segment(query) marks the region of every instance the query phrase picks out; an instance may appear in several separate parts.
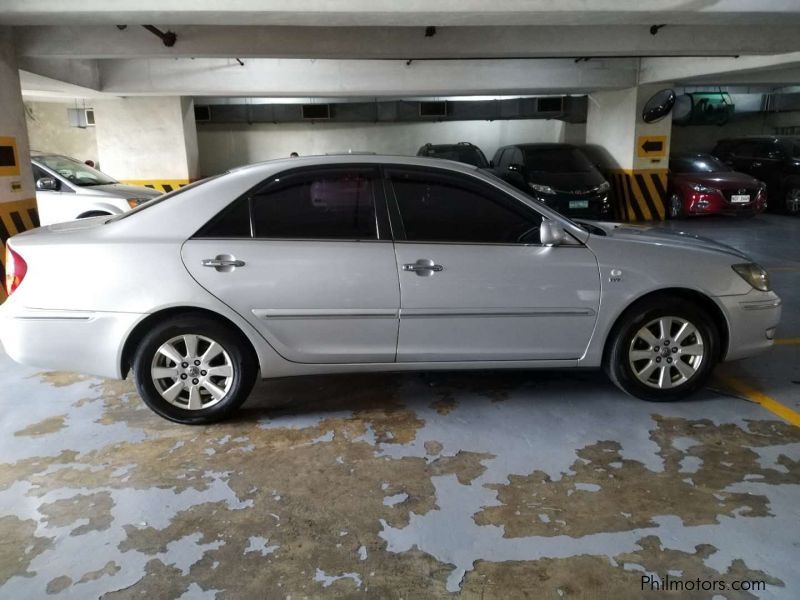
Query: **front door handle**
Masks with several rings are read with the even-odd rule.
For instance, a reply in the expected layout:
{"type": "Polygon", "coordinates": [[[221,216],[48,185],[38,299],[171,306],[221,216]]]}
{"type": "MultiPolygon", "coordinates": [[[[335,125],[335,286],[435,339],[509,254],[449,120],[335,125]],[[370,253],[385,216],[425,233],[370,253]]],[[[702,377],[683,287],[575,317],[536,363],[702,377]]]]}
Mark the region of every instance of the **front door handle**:
{"type": "Polygon", "coordinates": [[[237,260],[234,256],[226,254],[216,255],[215,259],[203,259],[201,263],[203,267],[213,267],[219,272],[231,272],[237,267],[243,267],[246,263],[241,260],[237,260]]]}
{"type": "Polygon", "coordinates": [[[432,259],[419,259],[414,263],[403,264],[402,270],[408,272],[414,272],[419,276],[430,276],[435,272],[440,272],[444,270],[444,266],[435,263],[432,259]]]}
{"type": "Polygon", "coordinates": [[[752,168],[758,168],[762,166],[762,162],[758,161],[754,161],[751,165],[752,168]]]}

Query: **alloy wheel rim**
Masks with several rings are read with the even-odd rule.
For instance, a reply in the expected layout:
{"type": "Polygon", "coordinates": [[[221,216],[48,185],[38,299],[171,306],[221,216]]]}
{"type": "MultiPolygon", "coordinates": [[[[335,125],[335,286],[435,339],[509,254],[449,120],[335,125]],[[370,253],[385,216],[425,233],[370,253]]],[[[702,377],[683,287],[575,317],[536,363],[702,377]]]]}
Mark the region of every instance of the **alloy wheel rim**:
{"type": "Polygon", "coordinates": [[[192,411],[207,409],[221,402],[227,395],[233,385],[234,375],[233,363],[227,351],[218,343],[209,337],[193,334],[185,334],[172,338],[161,345],[154,355],[151,366],[151,376],[154,386],[161,397],[170,404],[179,408],[192,411]]]}
{"type": "Polygon", "coordinates": [[[673,316],[664,316],[649,322],[638,330],[631,341],[628,354],[629,364],[636,378],[643,384],[656,389],[673,389],[684,385],[692,379],[703,363],[705,352],[705,346],[703,338],[696,326],[684,318],[673,316]]]}
{"type": "Polygon", "coordinates": [[[788,212],[793,213],[800,212],[800,188],[792,188],[787,194],[786,201],[786,205],[788,212]]]}
{"type": "Polygon", "coordinates": [[[682,204],[681,200],[677,194],[673,194],[670,198],[670,211],[671,215],[670,216],[674,218],[680,216],[681,210],[681,204],[682,204]]]}

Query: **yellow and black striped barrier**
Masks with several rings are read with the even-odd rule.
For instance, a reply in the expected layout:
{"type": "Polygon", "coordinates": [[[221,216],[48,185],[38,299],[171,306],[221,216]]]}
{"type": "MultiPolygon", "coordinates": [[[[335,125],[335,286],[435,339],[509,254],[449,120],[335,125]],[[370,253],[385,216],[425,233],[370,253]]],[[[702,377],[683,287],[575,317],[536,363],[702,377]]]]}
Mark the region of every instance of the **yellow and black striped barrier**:
{"type": "Polygon", "coordinates": [[[187,179],[171,180],[120,180],[121,183],[146,187],[167,193],[189,184],[191,181],[187,179]]]}
{"type": "Polygon", "coordinates": [[[617,169],[609,173],[617,210],[617,218],[629,222],[659,220],[664,220],[666,215],[667,170],[663,169],[649,170],[629,170],[617,169]]]}
{"type": "Polygon", "coordinates": [[[26,200],[7,202],[0,202],[0,283],[0,302],[6,299],[5,286],[5,245],[8,239],[17,234],[39,226],[39,217],[35,198],[26,200]]]}

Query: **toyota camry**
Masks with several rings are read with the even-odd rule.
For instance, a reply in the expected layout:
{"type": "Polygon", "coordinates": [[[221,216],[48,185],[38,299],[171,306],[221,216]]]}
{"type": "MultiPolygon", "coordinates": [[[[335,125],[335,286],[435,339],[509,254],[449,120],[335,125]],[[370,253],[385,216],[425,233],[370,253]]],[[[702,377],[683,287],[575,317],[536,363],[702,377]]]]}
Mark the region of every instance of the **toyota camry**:
{"type": "Polygon", "coordinates": [[[7,353],[18,362],[49,369],[79,371],[117,379],[131,375],[142,398],[158,415],[182,423],[206,423],[227,417],[245,401],[257,377],[266,378],[340,372],[404,370],[599,367],[625,392],[646,400],[664,401],[685,397],[704,384],[716,363],[754,355],[771,347],[780,315],[780,299],[770,288],[767,272],[736,249],[697,237],[617,224],[573,222],[493,175],[464,164],[428,158],[347,155],[282,160],[244,167],[185,187],[122,214],[42,227],[11,238],[6,249],[6,301],[0,308],[0,339],[7,353]]]}

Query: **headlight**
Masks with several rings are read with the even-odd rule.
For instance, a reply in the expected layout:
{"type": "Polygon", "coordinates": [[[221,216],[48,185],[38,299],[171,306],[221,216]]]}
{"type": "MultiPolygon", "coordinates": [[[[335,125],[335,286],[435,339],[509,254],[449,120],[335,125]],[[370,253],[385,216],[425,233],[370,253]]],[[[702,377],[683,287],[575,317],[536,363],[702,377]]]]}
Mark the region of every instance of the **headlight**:
{"type": "Polygon", "coordinates": [[[699,184],[691,183],[688,184],[691,189],[697,192],[704,193],[709,193],[718,191],[714,188],[712,188],[699,184]]]}
{"type": "Polygon", "coordinates": [[[126,200],[128,201],[127,202],[132,209],[149,200],[149,198],[130,198],[126,200]]]}
{"type": "Polygon", "coordinates": [[[769,278],[767,271],[759,265],[754,263],[744,263],[740,264],[732,265],[733,270],[754,288],[761,291],[770,291],[769,278]]]}
{"type": "Polygon", "coordinates": [[[549,194],[551,195],[556,193],[552,187],[546,185],[538,184],[529,181],[529,185],[534,191],[545,194],[549,194]]]}
{"type": "Polygon", "coordinates": [[[605,181],[597,188],[598,193],[599,192],[605,192],[609,191],[611,186],[610,186],[609,182],[605,181]]]}

